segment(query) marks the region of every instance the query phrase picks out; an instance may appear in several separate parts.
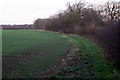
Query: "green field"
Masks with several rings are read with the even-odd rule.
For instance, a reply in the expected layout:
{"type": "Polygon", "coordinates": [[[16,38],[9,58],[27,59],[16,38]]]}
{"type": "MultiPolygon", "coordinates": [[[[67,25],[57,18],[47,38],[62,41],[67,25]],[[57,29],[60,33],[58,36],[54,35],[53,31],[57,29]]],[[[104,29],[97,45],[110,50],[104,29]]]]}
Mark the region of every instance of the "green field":
{"type": "Polygon", "coordinates": [[[113,71],[114,69],[105,58],[104,55],[101,54],[101,49],[96,46],[96,44],[81,37],[71,35],[61,34],[54,33],[41,31],[23,30],[3,30],[2,33],[2,42],[3,40],[2,50],[3,74],[2,74],[4,78],[8,77],[8,78],[12,77],[10,78],[37,78],[41,77],[42,73],[46,72],[46,70],[49,70],[53,68],[55,66],[53,65],[59,64],[59,63],[58,59],[62,57],[61,56],[65,55],[66,51],[70,49],[72,44],[72,46],[76,47],[75,50],[75,51],[71,49],[68,54],[70,56],[66,56],[65,60],[69,62],[67,63],[66,61],[66,65],[61,69],[60,68],[60,72],[53,74],[51,72],[51,77],[57,78],[66,77],[68,76],[74,78],[115,78],[116,75],[115,75],[113,71]],[[70,65],[67,64],[69,63],[70,65]]]}
{"type": "Polygon", "coordinates": [[[67,48],[69,48],[70,44],[66,38],[60,37],[56,34],[51,33],[47,32],[35,31],[30,31],[22,30],[24,31],[18,30],[3,30],[2,35],[3,36],[2,40],[3,42],[2,46],[3,52],[2,50],[3,62],[3,77],[39,77],[41,73],[42,73],[47,69],[52,67],[56,62],[56,60],[59,56],[64,54],[67,48]]]}

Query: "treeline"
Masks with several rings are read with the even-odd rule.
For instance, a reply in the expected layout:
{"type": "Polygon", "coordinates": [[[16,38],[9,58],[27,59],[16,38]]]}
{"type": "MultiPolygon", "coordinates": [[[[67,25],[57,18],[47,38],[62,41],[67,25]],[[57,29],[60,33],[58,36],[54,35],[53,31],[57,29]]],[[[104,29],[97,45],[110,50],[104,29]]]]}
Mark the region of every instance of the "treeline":
{"type": "Polygon", "coordinates": [[[22,30],[20,29],[24,30],[29,29],[33,29],[33,25],[31,24],[26,24],[22,25],[0,25],[3,30],[22,30]]]}
{"type": "Polygon", "coordinates": [[[83,36],[90,36],[103,48],[105,52],[105,56],[112,62],[110,63],[116,66],[120,69],[120,45],[119,47],[120,39],[120,32],[119,34],[120,28],[120,2],[106,2],[105,4],[96,6],[92,4],[87,3],[82,1],[81,1],[74,4],[72,4],[68,2],[67,4],[67,8],[66,10],[59,13],[53,16],[48,18],[49,19],[37,19],[34,23],[33,27],[36,29],[41,29],[48,30],[56,32],[71,34],[77,34],[83,36]]]}
{"type": "Polygon", "coordinates": [[[87,5],[87,8],[85,4],[86,3],[80,2],[77,3],[72,5],[70,3],[66,3],[68,4],[68,6],[67,10],[63,11],[64,12],[59,13],[56,15],[47,19],[39,19],[34,22],[34,28],[38,29],[42,29],[54,31],[64,33],[73,33],[81,35],[81,34],[88,33],[92,30],[91,29],[95,27],[96,26],[100,26],[102,25],[102,21],[101,16],[99,13],[100,12],[95,11],[94,9],[89,6],[91,5],[87,5]]]}
{"type": "Polygon", "coordinates": [[[80,35],[85,34],[89,33],[88,34],[92,32],[92,30],[96,28],[97,27],[102,27],[100,26],[104,27],[106,23],[107,24],[109,23],[107,22],[118,21],[120,18],[120,9],[119,11],[120,2],[108,2],[103,5],[95,6],[91,4],[80,1],[80,2],[73,4],[72,4],[68,2],[67,4],[68,8],[66,10],[59,13],[47,19],[37,19],[34,23],[34,28],[37,29],[41,29],[54,31],[58,32],[69,33],[79,34],[80,35]]]}

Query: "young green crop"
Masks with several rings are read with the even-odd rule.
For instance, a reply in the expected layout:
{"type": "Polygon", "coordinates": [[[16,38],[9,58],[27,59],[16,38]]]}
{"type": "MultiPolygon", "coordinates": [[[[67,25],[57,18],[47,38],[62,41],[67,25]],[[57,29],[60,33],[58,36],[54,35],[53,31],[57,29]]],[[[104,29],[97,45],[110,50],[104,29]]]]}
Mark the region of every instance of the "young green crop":
{"type": "Polygon", "coordinates": [[[58,34],[56,34],[48,32],[39,31],[25,30],[3,30],[2,33],[3,39],[2,37],[3,43],[2,47],[3,49],[3,55],[2,53],[3,59],[3,77],[26,77],[31,78],[36,77],[40,77],[41,73],[42,73],[48,69],[53,67],[57,61],[57,58],[65,53],[66,49],[68,49],[70,45],[69,41],[66,39],[62,37],[58,36],[58,34]]]}
{"type": "MultiPolygon", "coordinates": [[[[2,33],[2,48],[3,48],[2,52],[3,64],[2,63],[3,69],[3,74],[2,72],[3,78],[8,78],[6,77],[15,78],[38,78],[47,70],[51,69],[56,64],[59,57],[64,54],[66,50],[70,47],[71,44],[77,47],[77,51],[71,55],[71,60],[74,58],[80,58],[77,60],[83,62],[79,64],[79,66],[75,64],[68,67],[68,66],[63,67],[62,71],[60,73],[67,75],[65,74],[67,73],[71,73],[73,74],[79,71],[79,74],[81,75],[74,75],[73,78],[115,78],[116,76],[113,71],[114,69],[114,67],[110,65],[101,52],[101,49],[97,47],[94,43],[84,39],[84,38],[71,35],[50,33],[50,32],[39,31],[25,30],[3,30],[2,33]],[[91,71],[87,71],[90,67],[91,71]],[[78,68],[82,67],[82,69],[81,70],[78,68]],[[92,73],[93,75],[88,75],[92,73]]],[[[56,77],[60,78],[63,76],[56,74],[51,77],[56,77]]]]}

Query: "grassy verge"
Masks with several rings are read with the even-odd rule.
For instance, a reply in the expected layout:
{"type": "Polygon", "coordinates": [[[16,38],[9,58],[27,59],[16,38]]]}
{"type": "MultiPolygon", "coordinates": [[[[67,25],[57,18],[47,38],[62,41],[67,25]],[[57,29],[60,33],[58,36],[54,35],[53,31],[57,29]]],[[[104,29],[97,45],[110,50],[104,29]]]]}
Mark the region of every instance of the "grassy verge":
{"type": "Polygon", "coordinates": [[[103,54],[101,53],[101,49],[97,47],[95,43],[89,41],[84,39],[85,38],[75,36],[67,35],[61,35],[64,37],[68,38],[73,44],[74,45],[77,47],[77,50],[73,53],[68,54],[72,56],[68,56],[67,59],[69,59],[66,66],[59,72],[58,73],[51,76],[53,78],[60,78],[64,77],[69,78],[103,78],[101,79],[107,78],[105,79],[109,78],[113,78],[112,79],[117,77],[117,76],[114,72],[114,67],[110,64],[109,63],[105,58],[103,54]]]}

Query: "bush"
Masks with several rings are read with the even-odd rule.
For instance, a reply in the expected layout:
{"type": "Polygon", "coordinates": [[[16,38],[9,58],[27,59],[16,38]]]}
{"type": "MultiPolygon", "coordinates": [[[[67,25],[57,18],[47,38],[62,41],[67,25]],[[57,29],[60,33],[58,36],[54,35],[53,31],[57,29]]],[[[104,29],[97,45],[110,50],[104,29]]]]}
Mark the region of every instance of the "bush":
{"type": "Polygon", "coordinates": [[[116,66],[116,67],[120,69],[120,44],[119,46],[120,40],[120,31],[119,33],[120,29],[120,21],[116,22],[112,22],[114,23],[107,25],[107,27],[101,29],[95,30],[97,31],[93,34],[95,34],[95,38],[97,42],[97,44],[98,42],[103,49],[104,49],[105,53],[105,54],[109,60],[110,60],[112,64],[116,66]]]}

